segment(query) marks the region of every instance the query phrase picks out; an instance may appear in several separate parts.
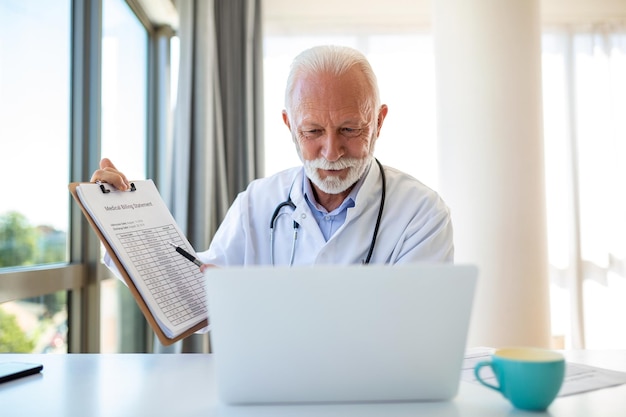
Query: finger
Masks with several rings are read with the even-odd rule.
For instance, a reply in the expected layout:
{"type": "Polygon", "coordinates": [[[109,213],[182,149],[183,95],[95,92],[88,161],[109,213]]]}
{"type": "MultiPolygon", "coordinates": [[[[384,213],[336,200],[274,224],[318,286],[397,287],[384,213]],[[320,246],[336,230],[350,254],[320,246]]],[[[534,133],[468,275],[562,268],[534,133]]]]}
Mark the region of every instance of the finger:
{"type": "Polygon", "coordinates": [[[93,174],[90,180],[92,182],[98,181],[108,183],[120,190],[126,190],[130,188],[130,184],[128,180],[124,174],[117,170],[113,163],[107,158],[103,158],[100,163],[100,169],[96,170],[93,174]]]}
{"type": "Polygon", "coordinates": [[[106,158],[102,158],[100,162],[100,169],[111,168],[115,170],[117,170],[117,169],[110,159],[106,158]]]}
{"type": "Polygon", "coordinates": [[[128,190],[129,186],[123,175],[115,171],[111,171],[99,169],[94,172],[89,182],[98,182],[107,183],[112,185],[116,188],[123,191],[128,190]]]}
{"type": "Polygon", "coordinates": [[[200,271],[203,272],[204,272],[210,268],[212,268],[216,267],[215,265],[211,264],[204,264],[200,266],[200,271]]]}
{"type": "Polygon", "coordinates": [[[112,185],[113,184],[119,189],[127,189],[130,187],[130,183],[126,176],[121,172],[117,170],[114,166],[110,167],[107,167],[101,170],[104,172],[107,177],[112,177],[113,179],[112,185]]]}

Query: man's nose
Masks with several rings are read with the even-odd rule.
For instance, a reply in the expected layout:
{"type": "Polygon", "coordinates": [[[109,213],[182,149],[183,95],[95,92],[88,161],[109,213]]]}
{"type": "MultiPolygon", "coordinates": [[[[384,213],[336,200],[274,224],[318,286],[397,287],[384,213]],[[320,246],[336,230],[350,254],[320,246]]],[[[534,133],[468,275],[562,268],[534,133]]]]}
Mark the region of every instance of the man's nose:
{"type": "Polygon", "coordinates": [[[324,158],[329,161],[335,161],[339,159],[343,156],[345,152],[344,147],[344,141],[340,134],[336,132],[329,132],[325,137],[323,142],[321,151],[324,158]]]}

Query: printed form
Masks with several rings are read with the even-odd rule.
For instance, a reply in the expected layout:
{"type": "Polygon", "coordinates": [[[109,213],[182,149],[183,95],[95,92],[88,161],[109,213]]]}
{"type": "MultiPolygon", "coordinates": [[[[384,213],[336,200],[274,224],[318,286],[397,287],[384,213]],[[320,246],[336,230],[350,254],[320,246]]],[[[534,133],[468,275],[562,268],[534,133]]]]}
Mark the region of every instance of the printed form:
{"type": "Polygon", "coordinates": [[[82,203],[113,250],[147,305],[155,320],[168,338],[177,336],[207,318],[206,297],[204,275],[197,266],[176,252],[170,242],[184,249],[195,256],[193,249],[179,228],[152,181],[134,181],[135,191],[119,191],[106,184],[81,184],[75,188],[82,203]]]}

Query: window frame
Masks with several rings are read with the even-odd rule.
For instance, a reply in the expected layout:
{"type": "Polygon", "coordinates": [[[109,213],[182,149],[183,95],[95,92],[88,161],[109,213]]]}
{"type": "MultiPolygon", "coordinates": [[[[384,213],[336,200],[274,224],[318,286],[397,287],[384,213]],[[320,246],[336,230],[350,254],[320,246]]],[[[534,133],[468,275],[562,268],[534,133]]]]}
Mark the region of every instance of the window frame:
{"type": "MultiPolygon", "coordinates": [[[[68,191],[69,212],[68,237],[69,261],[64,263],[30,267],[4,268],[0,270],[0,303],[64,291],[68,291],[68,353],[94,353],[100,351],[100,281],[113,276],[101,262],[100,243],[68,191]]],[[[70,120],[69,150],[70,154],[69,182],[86,181],[98,166],[100,158],[101,119],[102,4],[102,0],[73,0],[71,6],[70,120]]],[[[143,6],[153,7],[157,10],[164,10],[159,5],[170,1],[164,0],[148,3],[135,0],[125,0],[147,31],[148,39],[148,91],[146,99],[148,105],[146,158],[148,175],[156,179],[157,175],[156,162],[160,156],[159,148],[171,130],[169,124],[161,121],[171,119],[169,112],[169,40],[174,34],[177,16],[171,14],[167,16],[156,16],[143,6]]]]}

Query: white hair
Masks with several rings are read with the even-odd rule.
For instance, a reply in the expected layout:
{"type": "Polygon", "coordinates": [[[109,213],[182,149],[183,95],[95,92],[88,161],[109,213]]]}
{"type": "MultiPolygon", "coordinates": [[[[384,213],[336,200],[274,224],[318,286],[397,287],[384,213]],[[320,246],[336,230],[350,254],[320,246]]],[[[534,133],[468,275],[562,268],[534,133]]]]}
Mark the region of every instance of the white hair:
{"type": "Polygon", "coordinates": [[[368,86],[370,91],[368,95],[372,97],[372,102],[366,105],[373,106],[370,110],[378,110],[380,107],[379,89],[376,77],[366,57],[360,52],[350,47],[327,45],[325,46],[317,46],[306,50],[301,53],[293,60],[287,82],[285,94],[285,108],[290,118],[295,109],[292,101],[293,91],[297,80],[304,75],[325,73],[329,73],[339,77],[355,67],[358,68],[365,77],[368,86]]]}

